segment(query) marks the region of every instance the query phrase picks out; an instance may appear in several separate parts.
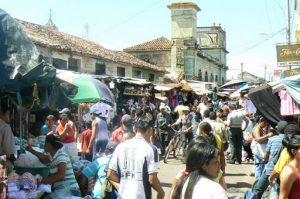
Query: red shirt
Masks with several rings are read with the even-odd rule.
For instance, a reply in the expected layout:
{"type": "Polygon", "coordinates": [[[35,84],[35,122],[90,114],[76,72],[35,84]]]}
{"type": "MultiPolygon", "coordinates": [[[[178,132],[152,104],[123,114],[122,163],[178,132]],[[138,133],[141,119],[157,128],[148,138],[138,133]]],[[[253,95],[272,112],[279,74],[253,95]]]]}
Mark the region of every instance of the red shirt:
{"type": "Polygon", "coordinates": [[[80,136],[80,140],[82,141],[82,152],[85,153],[86,153],[87,150],[89,145],[92,134],[92,130],[90,129],[86,129],[85,132],[84,130],[80,136]]]}
{"type": "MultiPolygon", "coordinates": [[[[71,127],[70,126],[67,130],[67,136],[63,139],[62,140],[63,143],[71,143],[76,141],[75,136],[75,130],[71,127]]],[[[60,123],[57,128],[56,131],[59,132],[59,136],[64,130],[64,126],[60,123]]]]}
{"type": "Polygon", "coordinates": [[[122,138],[125,131],[124,130],[122,127],[123,126],[120,127],[113,132],[112,135],[112,141],[119,142],[119,143],[122,142],[122,138]]]}

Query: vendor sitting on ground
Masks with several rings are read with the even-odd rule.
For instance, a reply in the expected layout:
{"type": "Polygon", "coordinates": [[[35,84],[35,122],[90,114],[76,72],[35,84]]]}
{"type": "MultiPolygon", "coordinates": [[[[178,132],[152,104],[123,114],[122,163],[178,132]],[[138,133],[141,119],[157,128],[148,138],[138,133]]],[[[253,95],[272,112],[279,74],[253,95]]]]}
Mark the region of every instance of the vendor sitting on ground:
{"type": "Polygon", "coordinates": [[[36,151],[29,145],[25,145],[25,149],[39,158],[40,161],[44,163],[49,163],[50,172],[48,177],[43,178],[39,183],[42,184],[50,184],[54,186],[52,188],[54,192],[45,198],[59,198],[62,196],[66,197],[67,196],[80,196],[79,186],[78,185],[74,175],[73,170],[69,156],[62,150],[63,144],[58,136],[53,134],[48,134],[46,138],[44,149],[46,154],[36,151]]]}
{"type": "Polygon", "coordinates": [[[56,130],[57,126],[55,124],[55,117],[52,115],[48,115],[46,119],[45,123],[41,128],[41,133],[42,135],[46,135],[50,133],[56,133],[56,130]]]}

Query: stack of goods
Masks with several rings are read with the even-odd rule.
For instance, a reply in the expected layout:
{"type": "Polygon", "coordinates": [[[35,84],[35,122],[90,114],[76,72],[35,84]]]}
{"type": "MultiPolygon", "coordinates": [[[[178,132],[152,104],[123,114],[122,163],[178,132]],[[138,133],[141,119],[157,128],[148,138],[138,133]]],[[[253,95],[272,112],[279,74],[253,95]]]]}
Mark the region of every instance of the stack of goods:
{"type": "Polygon", "coordinates": [[[129,94],[136,94],[136,88],[133,86],[126,86],[124,90],[124,93],[129,94]]]}
{"type": "Polygon", "coordinates": [[[25,173],[21,176],[20,176],[14,172],[12,172],[8,177],[8,184],[7,182],[8,188],[8,192],[9,198],[14,199],[25,199],[29,193],[37,189],[37,181],[35,177],[31,174],[29,173],[25,173]]]}
{"type": "MultiPolygon", "coordinates": [[[[42,168],[46,167],[45,165],[41,163],[39,159],[34,155],[31,153],[27,151],[25,153],[21,153],[18,158],[14,163],[14,164],[16,167],[27,168],[42,168]]],[[[40,148],[34,147],[34,149],[40,152],[44,152],[40,148]]]]}

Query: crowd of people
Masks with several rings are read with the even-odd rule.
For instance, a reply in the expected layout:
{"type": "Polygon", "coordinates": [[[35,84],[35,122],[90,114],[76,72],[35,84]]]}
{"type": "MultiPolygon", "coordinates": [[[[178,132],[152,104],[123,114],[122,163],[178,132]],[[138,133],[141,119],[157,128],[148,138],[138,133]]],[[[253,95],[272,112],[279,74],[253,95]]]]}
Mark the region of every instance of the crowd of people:
{"type": "MultiPolygon", "coordinates": [[[[268,124],[267,120],[254,111],[250,100],[242,95],[239,101],[229,101],[217,99],[212,96],[205,96],[191,103],[184,101],[180,101],[175,109],[171,110],[166,103],[159,103],[155,105],[148,101],[131,111],[129,107],[124,107],[121,113],[116,116],[118,126],[109,124],[107,115],[102,114],[101,110],[90,108],[91,121],[85,121],[84,128],[81,133],[71,119],[71,111],[67,108],[60,111],[59,121],[56,121],[54,115],[48,115],[44,124],[41,128],[41,133],[46,136],[44,148],[45,153],[38,152],[31,147],[30,143],[24,148],[39,158],[41,162],[48,164],[50,168],[50,175],[39,180],[41,184],[52,184],[53,192],[46,197],[51,198],[57,198],[68,195],[96,198],[152,198],[151,188],[155,190],[159,199],[164,198],[166,194],[171,198],[200,198],[214,198],[218,199],[227,198],[226,171],[226,164],[241,164],[245,162],[253,162],[255,181],[252,192],[252,198],[261,198],[269,185],[276,187],[271,190],[281,198],[299,198],[300,142],[300,128],[291,121],[281,121],[273,128],[268,124]],[[164,156],[169,143],[176,132],[180,132],[180,148],[183,162],[186,166],[183,171],[179,171],[174,180],[169,194],[164,193],[158,175],[158,165],[160,158],[164,156]],[[74,157],[78,156],[77,143],[81,143],[81,158],[89,162],[79,172],[80,178],[74,175],[72,164],[74,157]],[[90,179],[94,179],[94,185],[92,190],[87,189],[90,179]]],[[[2,142],[12,143],[13,138],[8,135],[11,131],[6,123],[7,109],[2,105],[0,113],[1,137],[3,154],[11,155],[15,149],[11,146],[2,142]]]]}

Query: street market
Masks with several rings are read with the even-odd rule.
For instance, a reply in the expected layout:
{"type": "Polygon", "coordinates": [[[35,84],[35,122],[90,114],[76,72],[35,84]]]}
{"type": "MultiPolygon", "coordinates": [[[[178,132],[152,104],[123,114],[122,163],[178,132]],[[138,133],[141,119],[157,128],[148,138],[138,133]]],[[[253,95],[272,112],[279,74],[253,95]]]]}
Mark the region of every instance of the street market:
{"type": "MultiPolygon", "coordinates": [[[[195,2],[174,2],[166,6],[171,10],[172,26],[172,41],[164,37],[126,48],[122,51],[109,50],[92,41],[58,31],[50,16],[46,27],[16,18],[0,8],[0,199],[118,199],[164,199],[224,199],[229,198],[258,199],[300,199],[300,76],[297,69],[291,67],[275,79],[266,80],[241,69],[241,78],[231,79],[226,75],[228,68],[226,61],[226,32],[221,26],[197,27],[197,13],[201,10],[195,2]]],[[[278,57],[278,65],[290,64],[300,60],[291,60],[278,57]]]]}

